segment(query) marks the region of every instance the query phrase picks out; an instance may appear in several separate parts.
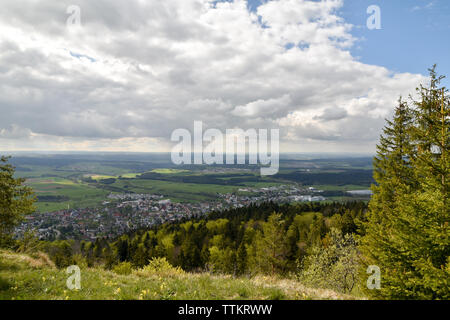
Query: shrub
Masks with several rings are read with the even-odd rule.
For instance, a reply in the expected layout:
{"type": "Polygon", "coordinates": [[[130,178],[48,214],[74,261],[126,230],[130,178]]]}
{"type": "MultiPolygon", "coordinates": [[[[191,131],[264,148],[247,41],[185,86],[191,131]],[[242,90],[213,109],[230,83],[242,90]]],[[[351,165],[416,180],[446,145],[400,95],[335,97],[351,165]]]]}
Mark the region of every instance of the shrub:
{"type": "Polygon", "coordinates": [[[88,268],[88,266],[87,259],[80,254],[75,254],[73,257],[73,261],[74,265],[77,265],[80,269],[84,269],[88,268]]]}
{"type": "Polygon", "coordinates": [[[282,300],[286,299],[286,296],[282,290],[278,289],[275,289],[270,293],[269,300],[282,300]]]}
{"type": "Polygon", "coordinates": [[[161,258],[154,258],[150,261],[148,265],[138,270],[137,274],[140,275],[147,276],[155,274],[163,276],[179,275],[184,274],[184,271],[179,267],[175,267],[170,264],[165,257],[161,258]]]}
{"type": "Polygon", "coordinates": [[[36,231],[29,230],[24,233],[22,239],[16,241],[16,251],[20,253],[23,253],[32,254],[37,252],[39,247],[39,240],[36,235],[36,231]]]}
{"type": "Polygon", "coordinates": [[[112,270],[117,274],[122,275],[128,275],[132,273],[132,266],[130,262],[122,262],[114,266],[112,270]]]}
{"type": "Polygon", "coordinates": [[[308,255],[302,263],[298,278],[304,284],[316,287],[327,288],[339,291],[345,293],[350,293],[357,283],[358,267],[358,252],[355,240],[352,235],[347,235],[343,236],[339,230],[332,228],[329,243],[327,246],[318,245],[313,247],[308,255]]]}

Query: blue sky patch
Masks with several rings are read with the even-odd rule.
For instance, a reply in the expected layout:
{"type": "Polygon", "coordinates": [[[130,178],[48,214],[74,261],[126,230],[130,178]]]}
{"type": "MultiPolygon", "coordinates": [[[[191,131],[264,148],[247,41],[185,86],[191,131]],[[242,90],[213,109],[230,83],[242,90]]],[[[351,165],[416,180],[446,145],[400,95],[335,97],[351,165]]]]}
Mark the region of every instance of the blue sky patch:
{"type": "Polygon", "coordinates": [[[85,58],[91,61],[92,62],[96,62],[97,60],[89,56],[82,54],[77,53],[70,51],[70,55],[73,57],[77,58],[78,59],[85,58]]]}

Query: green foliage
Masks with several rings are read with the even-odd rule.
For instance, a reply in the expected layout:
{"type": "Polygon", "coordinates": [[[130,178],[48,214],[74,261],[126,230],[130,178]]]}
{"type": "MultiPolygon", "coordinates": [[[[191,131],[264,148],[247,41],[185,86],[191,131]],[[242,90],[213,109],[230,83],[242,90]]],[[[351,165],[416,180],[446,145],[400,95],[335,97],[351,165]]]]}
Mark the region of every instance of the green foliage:
{"type": "Polygon", "coordinates": [[[23,238],[17,241],[16,244],[16,251],[22,253],[27,253],[31,254],[37,252],[39,248],[40,245],[39,240],[36,236],[36,232],[31,230],[27,230],[24,234],[23,238]]]}
{"type": "Polygon", "coordinates": [[[271,300],[282,300],[286,299],[286,296],[282,290],[279,289],[272,292],[269,298],[271,300]]]}
{"type": "Polygon", "coordinates": [[[249,257],[249,266],[254,273],[271,274],[282,273],[285,271],[287,248],[285,238],[284,222],[281,215],[273,213],[268,219],[268,221],[261,224],[261,230],[258,230],[255,237],[251,249],[250,247],[247,254],[249,257]]]}
{"type": "Polygon", "coordinates": [[[137,268],[145,266],[148,262],[148,256],[147,251],[145,247],[144,243],[138,243],[137,246],[134,251],[132,258],[132,262],[134,267],[137,268]]]}
{"type": "Polygon", "coordinates": [[[438,77],[433,67],[430,71],[431,82],[428,87],[421,86],[418,90],[419,100],[413,102],[414,108],[410,109],[402,101],[396,111],[393,121],[388,124],[378,146],[378,155],[374,162],[377,185],[373,187],[374,195],[369,205],[370,209],[361,248],[364,255],[361,273],[369,265],[377,265],[382,270],[381,289],[367,291],[372,297],[386,299],[450,299],[449,271],[450,239],[449,223],[450,213],[448,199],[449,181],[448,177],[450,165],[448,152],[450,148],[449,129],[449,97],[445,88],[439,87],[442,77],[438,77]]]}
{"type": "Polygon", "coordinates": [[[16,225],[20,223],[26,214],[32,213],[34,210],[33,204],[35,199],[31,188],[24,186],[25,179],[21,178],[15,178],[14,175],[15,171],[14,167],[8,164],[8,158],[2,156],[0,159],[0,247],[12,244],[12,234],[16,225]]]}
{"type": "Polygon", "coordinates": [[[208,265],[211,272],[218,273],[232,274],[234,270],[234,265],[235,255],[234,251],[230,248],[219,249],[216,245],[209,248],[209,260],[208,265]]]}
{"type": "MultiPolygon", "coordinates": [[[[274,276],[289,276],[297,271],[297,262],[301,261],[311,253],[310,247],[329,242],[330,226],[344,230],[349,234],[353,231],[357,219],[364,215],[365,204],[354,202],[338,204],[301,204],[280,206],[273,204],[234,209],[218,214],[211,214],[209,220],[201,219],[179,223],[165,224],[155,229],[122,236],[113,242],[98,240],[93,243],[81,242],[80,249],[90,268],[101,263],[107,269],[113,269],[117,263],[129,262],[137,275],[148,276],[162,272],[170,274],[174,272],[169,265],[178,270],[201,272],[207,271],[214,274],[241,276],[269,275],[274,276]],[[159,271],[152,267],[158,261],[166,261],[168,271],[159,271]]],[[[334,288],[346,290],[346,287],[335,285],[334,288]]]]}
{"type": "Polygon", "coordinates": [[[244,299],[255,300],[278,299],[343,299],[354,298],[323,290],[313,290],[304,287],[294,280],[287,281],[274,279],[267,279],[263,283],[257,279],[239,278],[227,276],[217,276],[206,274],[192,274],[186,273],[163,276],[156,273],[141,275],[136,271],[129,275],[121,275],[98,268],[86,269],[82,271],[82,290],[68,290],[66,285],[67,275],[66,270],[55,269],[48,265],[37,265],[37,260],[24,255],[0,250],[0,300],[144,300],[159,300],[163,299],[186,300],[223,300],[244,299]]]}
{"type": "Polygon", "coordinates": [[[73,251],[74,241],[61,240],[59,241],[48,242],[46,241],[41,241],[38,248],[41,251],[47,253],[51,260],[54,262],[55,266],[62,269],[74,264],[74,249],[73,251]]]}
{"type": "MultiPolygon", "coordinates": [[[[46,252],[58,268],[64,268],[75,263],[85,270],[97,268],[111,270],[116,274],[128,274],[146,277],[161,276],[177,276],[190,271],[201,273],[206,271],[214,274],[240,276],[250,276],[269,275],[275,278],[282,276],[288,277],[297,270],[297,262],[306,258],[311,253],[310,246],[329,243],[330,226],[335,224],[341,228],[346,225],[354,225],[366,207],[364,203],[352,202],[348,203],[278,205],[270,203],[246,208],[239,208],[212,214],[206,219],[199,219],[186,222],[166,224],[150,230],[124,235],[113,241],[101,238],[93,242],[79,242],[63,240],[50,242],[40,241],[38,249],[46,252]],[[343,216],[347,216],[348,223],[336,223],[331,221],[341,221],[343,216]]],[[[166,292],[162,297],[170,298],[172,293],[166,292]]],[[[23,244],[24,248],[30,246],[23,244]]]]}
{"type": "Polygon", "coordinates": [[[315,287],[328,288],[336,290],[340,292],[351,293],[357,283],[359,254],[357,248],[356,242],[351,234],[342,235],[342,232],[336,229],[332,229],[325,239],[325,245],[315,245],[310,249],[310,253],[300,264],[300,270],[297,276],[301,282],[315,287]]]}
{"type": "Polygon", "coordinates": [[[184,274],[184,272],[181,268],[172,266],[167,260],[166,258],[153,258],[149,263],[148,265],[138,270],[137,273],[139,275],[143,275],[148,276],[152,275],[167,276],[180,275],[184,274]]]}
{"type": "Polygon", "coordinates": [[[128,275],[132,273],[132,264],[129,262],[122,262],[114,266],[112,270],[117,274],[122,275],[128,275]]]}
{"type": "Polygon", "coordinates": [[[85,270],[88,268],[88,264],[86,258],[84,257],[80,254],[76,254],[72,256],[73,264],[78,266],[81,270],[85,270]]]}

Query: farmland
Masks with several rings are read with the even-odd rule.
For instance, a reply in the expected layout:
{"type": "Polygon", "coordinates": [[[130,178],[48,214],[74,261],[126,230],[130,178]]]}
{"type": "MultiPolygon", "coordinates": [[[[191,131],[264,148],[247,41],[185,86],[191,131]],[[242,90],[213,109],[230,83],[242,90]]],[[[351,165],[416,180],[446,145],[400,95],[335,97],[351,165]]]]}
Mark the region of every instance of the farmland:
{"type": "Polygon", "coordinates": [[[96,205],[109,194],[107,191],[103,190],[79,181],[75,181],[59,177],[47,177],[43,178],[33,178],[27,180],[27,185],[33,188],[36,192],[39,201],[37,202],[36,206],[39,211],[53,211],[69,207],[87,207],[96,205]]]}
{"type": "Polygon", "coordinates": [[[80,155],[28,155],[14,156],[11,160],[16,169],[16,176],[26,178],[26,184],[33,188],[38,199],[35,207],[42,212],[47,212],[70,208],[96,207],[102,204],[110,193],[144,193],[161,194],[175,202],[196,202],[214,200],[219,193],[239,193],[239,189],[247,187],[260,188],[283,185],[297,185],[310,186],[326,191],[330,200],[347,200],[353,198],[345,191],[369,189],[371,182],[371,158],[323,159],[310,159],[302,156],[298,159],[286,158],[281,160],[279,173],[275,176],[261,177],[256,166],[174,166],[170,161],[170,155],[152,154],[108,154],[104,155],[94,154],[82,154],[80,155]]]}

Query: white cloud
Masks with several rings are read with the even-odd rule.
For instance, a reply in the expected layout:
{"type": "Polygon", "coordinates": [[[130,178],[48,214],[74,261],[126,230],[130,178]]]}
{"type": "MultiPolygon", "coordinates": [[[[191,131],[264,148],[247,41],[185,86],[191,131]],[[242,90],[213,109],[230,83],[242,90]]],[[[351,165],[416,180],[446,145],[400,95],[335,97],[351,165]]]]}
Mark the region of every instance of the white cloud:
{"type": "Polygon", "coordinates": [[[305,151],[323,147],[336,150],[373,149],[384,120],[391,112],[399,95],[408,95],[423,78],[420,74],[395,74],[384,68],[360,63],[347,50],[355,43],[350,26],[336,13],[343,4],[342,0],[315,1],[297,0],[266,1],[254,14],[248,11],[246,2],[242,0],[214,4],[207,0],[130,1],[83,0],[77,1],[81,9],[81,29],[66,28],[68,1],[22,1],[4,0],[0,13],[0,131],[0,149],[67,149],[160,151],[167,148],[171,132],[177,128],[192,128],[194,120],[201,120],[209,128],[281,128],[283,151],[305,151]],[[22,137],[9,133],[13,125],[27,133],[22,137]]]}
{"type": "Polygon", "coordinates": [[[230,114],[240,117],[260,117],[269,118],[277,117],[277,115],[281,115],[285,114],[288,109],[289,105],[291,104],[291,100],[290,96],[286,94],[281,97],[272,99],[264,100],[259,100],[251,102],[245,105],[237,106],[230,114]]]}

